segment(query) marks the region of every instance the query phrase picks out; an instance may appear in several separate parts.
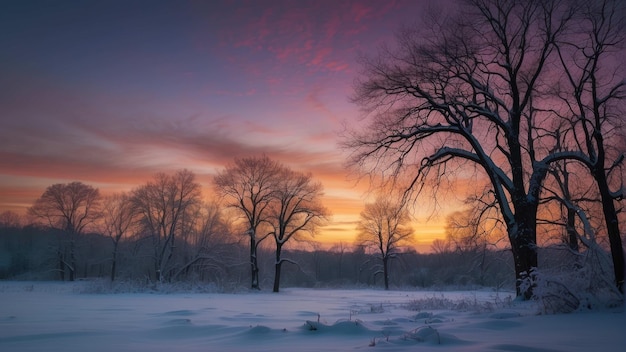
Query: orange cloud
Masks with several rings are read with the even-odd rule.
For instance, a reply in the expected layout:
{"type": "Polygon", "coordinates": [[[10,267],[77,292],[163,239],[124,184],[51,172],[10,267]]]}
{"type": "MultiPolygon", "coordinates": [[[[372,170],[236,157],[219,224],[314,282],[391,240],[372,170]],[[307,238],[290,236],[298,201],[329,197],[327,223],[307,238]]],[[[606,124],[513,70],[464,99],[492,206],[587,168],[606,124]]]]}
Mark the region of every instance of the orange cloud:
{"type": "MultiPolygon", "coordinates": [[[[6,68],[0,78],[0,86],[7,87],[0,98],[0,210],[15,209],[24,211],[50,184],[79,181],[98,187],[103,193],[131,189],[148,181],[155,173],[187,168],[194,172],[208,194],[212,175],[237,157],[265,154],[295,169],[311,173],[325,185],[327,207],[334,213],[333,222],[319,234],[319,240],[350,242],[368,185],[364,182],[356,184],[343,165],[345,156],[336,146],[336,134],[340,121],[356,115],[356,108],[347,102],[356,65],[357,51],[367,51],[388,38],[402,16],[411,17],[411,10],[417,7],[414,1],[316,1],[183,2],[181,13],[149,14],[155,18],[166,18],[172,22],[135,27],[134,18],[125,18],[123,30],[104,22],[101,28],[87,28],[99,36],[97,41],[72,35],[86,28],[74,28],[73,21],[62,28],[41,29],[31,16],[20,21],[29,32],[41,34],[26,41],[14,37],[14,50],[6,50],[6,68]],[[50,52],[50,43],[62,43],[55,50],[50,52]]],[[[117,9],[103,18],[118,18],[117,9]]],[[[102,10],[107,10],[107,2],[102,2],[102,10]]]]}

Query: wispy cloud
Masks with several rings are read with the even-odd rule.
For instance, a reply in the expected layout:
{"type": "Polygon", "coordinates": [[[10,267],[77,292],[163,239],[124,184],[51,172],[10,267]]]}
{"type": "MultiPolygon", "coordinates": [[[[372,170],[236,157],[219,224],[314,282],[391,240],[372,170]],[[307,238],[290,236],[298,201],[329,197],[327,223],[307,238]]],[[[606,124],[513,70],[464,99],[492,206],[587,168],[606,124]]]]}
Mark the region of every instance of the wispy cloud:
{"type": "MultiPolygon", "coordinates": [[[[131,189],[149,180],[155,173],[187,168],[195,172],[205,188],[209,188],[212,174],[237,158],[264,154],[301,171],[310,172],[325,185],[325,203],[336,215],[328,231],[343,232],[346,239],[362,205],[365,186],[348,179],[343,163],[345,156],[336,147],[336,131],[343,120],[358,113],[347,100],[356,69],[355,60],[360,50],[369,51],[389,37],[389,33],[418,6],[414,0],[388,1],[367,0],[331,1],[218,1],[182,3],[172,6],[155,5],[145,9],[119,7],[103,2],[75,21],[64,21],[64,28],[44,28],[37,18],[55,19],[59,14],[28,7],[19,9],[25,16],[14,23],[17,29],[0,37],[10,39],[0,57],[4,64],[0,87],[5,88],[0,96],[0,209],[21,208],[33,202],[50,184],[77,180],[98,186],[105,192],[131,189]],[[98,37],[96,41],[79,33],[89,33],[98,37]]],[[[82,7],[76,7],[70,15],[79,15],[82,7]]]]}

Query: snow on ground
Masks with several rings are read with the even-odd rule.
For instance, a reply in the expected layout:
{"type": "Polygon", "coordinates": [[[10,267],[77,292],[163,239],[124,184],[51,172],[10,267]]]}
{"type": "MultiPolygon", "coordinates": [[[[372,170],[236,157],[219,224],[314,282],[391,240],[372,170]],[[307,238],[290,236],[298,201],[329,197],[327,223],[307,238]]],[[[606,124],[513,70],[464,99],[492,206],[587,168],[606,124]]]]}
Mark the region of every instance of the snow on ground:
{"type": "Polygon", "coordinates": [[[341,351],[354,350],[377,351],[623,351],[626,347],[626,314],[623,309],[556,315],[538,315],[536,306],[531,302],[509,302],[512,293],[481,291],[449,292],[354,290],[284,289],[282,293],[252,292],[233,294],[181,293],[167,294],[134,293],[112,294],[98,294],[84,293],[85,283],[0,282],[0,351],[301,351],[341,351]]]}

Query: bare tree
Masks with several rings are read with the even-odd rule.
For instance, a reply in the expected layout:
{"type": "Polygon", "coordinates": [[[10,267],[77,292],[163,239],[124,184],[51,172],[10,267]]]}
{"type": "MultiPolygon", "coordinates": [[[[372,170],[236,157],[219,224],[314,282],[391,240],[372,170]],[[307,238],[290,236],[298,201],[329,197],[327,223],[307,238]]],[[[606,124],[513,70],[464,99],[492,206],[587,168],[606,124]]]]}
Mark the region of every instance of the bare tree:
{"type": "Polygon", "coordinates": [[[286,262],[297,263],[292,260],[282,257],[282,248],[289,240],[305,233],[313,234],[326,218],[328,213],[319,200],[323,194],[323,188],[321,183],[313,181],[312,175],[294,171],[283,167],[278,176],[280,181],[277,185],[272,198],[270,221],[273,227],[272,235],[275,241],[275,271],[273,292],[279,292],[282,263],[286,262]]]}
{"type": "Polygon", "coordinates": [[[353,131],[345,145],[353,152],[349,163],[370,171],[380,170],[385,180],[398,181],[402,175],[411,174],[406,196],[411,197],[419,193],[427,179],[441,179],[461,161],[477,166],[488,180],[502,220],[506,226],[515,266],[517,294],[529,298],[532,294],[532,286],[522,289],[522,283],[537,266],[537,214],[542,185],[551,164],[568,159],[583,159],[580,153],[565,151],[553,152],[554,138],[544,132],[552,114],[539,108],[546,98],[550,77],[558,73],[555,65],[547,65],[554,59],[555,45],[564,32],[572,17],[572,10],[558,1],[534,1],[468,0],[462,12],[451,16],[436,16],[428,34],[406,28],[398,34],[397,48],[382,51],[378,58],[364,61],[365,74],[357,84],[354,100],[374,118],[362,131],[353,131]]]}
{"type": "Polygon", "coordinates": [[[546,201],[564,199],[558,203],[560,214],[564,234],[561,238],[563,243],[566,243],[570,250],[574,252],[579,252],[579,241],[576,229],[576,209],[569,207],[566,204],[574,202],[572,193],[573,193],[571,180],[574,174],[570,172],[571,168],[567,166],[571,163],[564,161],[553,166],[550,172],[553,176],[554,181],[557,185],[560,192],[558,193],[554,190],[551,189],[549,185],[544,185],[547,194],[560,194],[560,196],[551,196],[547,197],[546,201]]]}
{"type": "Polygon", "coordinates": [[[176,240],[185,236],[185,231],[188,231],[194,209],[200,202],[201,191],[200,186],[195,180],[195,176],[190,170],[181,170],[172,175],[160,173],[155,175],[153,180],[133,191],[132,196],[134,207],[139,214],[142,230],[148,235],[152,242],[155,279],[159,282],[171,278],[175,269],[171,264],[178,245],[176,240]]]}
{"type": "MultiPolygon", "coordinates": [[[[228,224],[223,217],[221,209],[218,203],[214,202],[204,202],[192,215],[191,230],[186,232],[183,243],[182,263],[179,266],[174,276],[176,278],[193,273],[195,268],[196,274],[204,276],[203,272],[206,268],[212,273],[221,272],[228,263],[224,260],[230,256],[226,251],[228,249],[230,229],[228,224]]],[[[214,278],[220,275],[208,275],[214,278]]]]}
{"type": "Polygon", "coordinates": [[[258,245],[267,237],[269,233],[260,236],[259,232],[264,224],[268,226],[269,206],[277,186],[279,173],[282,167],[279,163],[270,159],[266,156],[235,159],[234,164],[228,166],[213,178],[216,193],[225,198],[227,206],[237,210],[243,217],[247,228],[246,233],[250,241],[251,289],[260,289],[259,280],[259,270],[257,254],[258,245]]]}
{"type": "Polygon", "coordinates": [[[449,215],[446,220],[446,232],[447,238],[456,251],[460,253],[484,253],[490,247],[495,248],[498,244],[506,235],[499,217],[496,205],[491,193],[488,190],[477,197],[472,196],[465,200],[466,208],[462,210],[456,211],[449,215]]]}
{"type": "Polygon", "coordinates": [[[389,288],[389,260],[395,258],[398,254],[401,247],[412,242],[413,230],[409,225],[411,220],[403,202],[399,201],[394,201],[387,197],[380,196],[374,202],[366,204],[364,209],[360,215],[360,220],[357,226],[358,235],[357,242],[365,246],[373,249],[382,263],[383,270],[384,286],[387,291],[389,288]]]}
{"type": "Polygon", "coordinates": [[[443,255],[451,252],[452,251],[451,246],[452,248],[452,245],[450,241],[446,239],[434,239],[431,245],[431,251],[436,254],[439,255],[443,255]]]}
{"type": "Polygon", "coordinates": [[[335,254],[335,256],[337,259],[336,273],[338,278],[342,278],[344,274],[344,258],[346,255],[346,253],[352,248],[342,241],[341,241],[330,248],[330,252],[335,254]]]}
{"type": "Polygon", "coordinates": [[[0,214],[0,227],[4,227],[9,228],[7,227],[19,228],[23,226],[24,225],[24,221],[21,215],[13,211],[8,210],[1,213],[0,214]]]}
{"type": "Polygon", "coordinates": [[[479,251],[487,246],[487,242],[486,233],[480,227],[481,222],[479,218],[475,218],[471,210],[467,210],[463,211],[455,211],[447,217],[445,232],[448,240],[453,247],[455,251],[462,253],[473,252],[479,251]]]}
{"type": "Polygon", "coordinates": [[[135,208],[130,194],[123,192],[110,195],[104,198],[102,210],[102,214],[103,232],[111,239],[113,246],[111,257],[111,272],[110,279],[113,283],[116,277],[117,263],[119,252],[119,245],[123,238],[129,235],[135,225],[137,225],[137,208],[135,208]]]}
{"type": "Polygon", "coordinates": [[[76,256],[76,244],[77,236],[84,233],[85,229],[93,224],[100,216],[100,195],[98,189],[80,182],[73,182],[65,184],[56,184],[49,186],[28,211],[32,215],[42,220],[52,228],[60,230],[65,238],[59,238],[59,245],[57,251],[60,277],[63,281],[66,268],[69,273],[69,280],[74,281],[77,267],[76,256]]]}
{"type": "Polygon", "coordinates": [[[468,200],[470,207],[464,210],[455,212],[447,217],[446,232],[449,242],[453,245],[455,250],[462,258],[466,264],[465,269],[468,273],[473,271],[477,272],[479,284],[484,285],[486,281],[486,274],[491,264],[488,252],[492,249],[496,249],[498,242],[505,238],[505,234],[502,230],[498,219],[491,218],[490,213],[495,210],[491,202],[484,202],[482,198],[468,200]]]}
{"type": "Polygon", "coordinates": [[[597,185],[600,196],[612,256],[616,287],[623,293],[625,270],[624,254],[620,232],[618,214],[615,201],[624,199],[623,173],[622,168],[626,150],[611,148],[611,141],[623,140],[626,135],[623,120],[626,81],[623,69],[619,69],[625,53],[624,47],[626,31],[625,5],[621,0],[603,0],[599,1],[580,2],[571,34],[559,41],[556,48],[563,71],[563,79],[557,95],[565,107],[563,115],[573,125],[570,149],[582,151],[586,157],[584,161],[597,185]]]}

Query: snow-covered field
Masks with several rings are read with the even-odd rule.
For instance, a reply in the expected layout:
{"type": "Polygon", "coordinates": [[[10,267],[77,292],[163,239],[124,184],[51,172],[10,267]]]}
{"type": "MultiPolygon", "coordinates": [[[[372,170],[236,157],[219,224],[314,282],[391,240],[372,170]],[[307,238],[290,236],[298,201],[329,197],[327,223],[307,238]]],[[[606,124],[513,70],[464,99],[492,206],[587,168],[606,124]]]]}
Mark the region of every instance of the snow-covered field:
{"type": "Polygon", "coordinates": [[[537,305],[531,302],[509,302],[510,293],[482,291],[472,292],[447,292],[354,290],[285,289],[279,295],[267,292],[230,294],[180,293],[168,294],[133,293],[115,294],[84,293],[85,283],[0,282],[0,351],[326,351],[364,350],[369,351],[619,351],[626,351],[626,314],[623,309],[555,315],[537,315],[537,305]]]}

